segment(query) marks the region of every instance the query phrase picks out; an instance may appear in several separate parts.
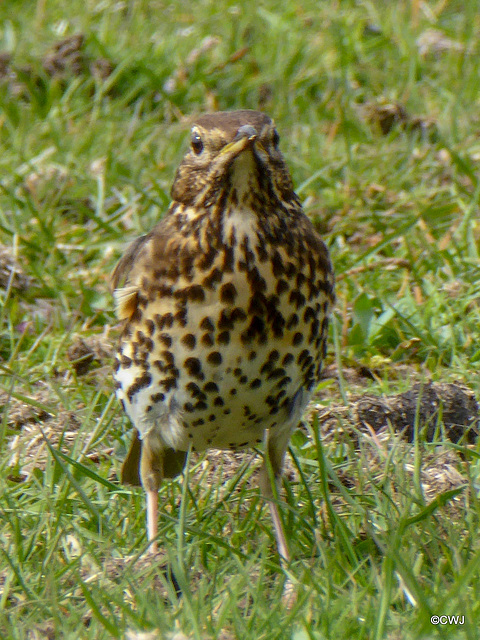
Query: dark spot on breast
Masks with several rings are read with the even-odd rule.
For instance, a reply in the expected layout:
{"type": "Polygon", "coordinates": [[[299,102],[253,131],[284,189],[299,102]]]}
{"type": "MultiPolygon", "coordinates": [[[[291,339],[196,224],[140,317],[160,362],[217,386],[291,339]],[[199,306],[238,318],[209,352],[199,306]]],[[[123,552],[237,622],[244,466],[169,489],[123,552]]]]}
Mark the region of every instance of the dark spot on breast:
{"type": "Polygon", "coordinates": [[[259,378],[255,378],[250,384],[250,388],[252,388],[252,389],[260,387],[261,385],[262,384],[260,379],[259,378]]]}
{"type": "Polygon", "coordinates": [[[311,369],[311,365],[313,361],[313,358],[310,354],[305,360],[302,365],[301,368],[303,372],[308,366],[307,376],[308,375],[309,376],[313,374],[313,369],[312,372],[311,369]],[[309,373],[310,371],[311,371],[311,373],[309,373]]]}
{"type": "Polygon", "coordinates": [[[274,379],[279,378],[285,375],[285,369],[281,368],[277,368],[272,371],[272,372],[268,374],[267,379],[274,379]]]}
{"type": "Polygon", "coordinates": [[[305,275],[303,273],[299,272],[296,276],[296,286],[299,290],[300,289],[307,279],[305,275]]]}
{"type": "Polygon", "coordinates": [[[213,392],[218,392],[218,386],[215,382],[211,381],[209,381],[204,385],[203,390],[208,393],[213,392]]]}
{"type": "Polygon", "coordinates": [[[221,301],[227,304],[233,304],[237,296],[237,291],[235,286],[231,283],[227,283],[221,286],[220,293],[220,297],[221,301]]]}
{"type": "Polygon", "coordinates": [[[188,374],[199,379],[204,379],[204,374],[202,373],[202,369],[200,361],[198,358],[190,357],[184,361],[184,366],[187,370],[188,374]]]}
{"type": "Polygon", "coordinates": [[[134,395],[143,388],[147,387],[151,383],[152,379],[151,375],[148,373],[144,373],[143,375],[136,379],[134,383],[129,388],[127,392],[127,396],[130,402],[134,395]]]}
{"type": "Polygon", "coordinates": [[[266,307],[266,297],[261,293],[257,293],[253,292],[249,302],[248,313],[251,316],[256,314],[260,316],[264,315],[266,307]]]}
{"type": "Polygon", "coordinates": [[[196,338],[193,334],[189,333],[182,337],[181,342],[181,343],[189,349],[193,350],[195,348],[196,344],[196,338]]]}
{"type": "Polygon", "coordinates": [[[207,361],[211,364],[218,366],[222,363],[222,357],[219,351],[214,351],[210,353],[209,353],[207,357],[207,361]]]}
{"type": "Polygon", "coordinates": [[[247,278],[249,282],[251,289],[253,293],[261,293],[266,290],[267,286],[265,279],[261,276],[259,271],[257,267],[255,267],[247,272],[247,278]]]}
{"type": "Polygon", "coordinates": [[[237,393],[237,389],[235,388],[231,388],[229,393],[230,393],[231,396],[235,396],[237,393]]]}
{"type": "Polygon", "coordinates": [[[157,403],[162,401],[165,399],[165,395],[164,394],[159,392],[159,393],[152,394],[151,397],[152,402],[157,403]]]}
{"type": "Polygon", "coordinates": [[[191,285],[183,289],[178,290],[174,292],[174,297],[181,300],[185,301],[194,302],[200,302],[204,301],[205,297],[205,293],[203,287],[200,285],[191,285]]]}
{"type": "Polygon", "coordinates": [[[188,402],[184,404],[183,407],[186,412],[194,412],[194,405],[190,402],[188,402]]]}
{"type": "Polygon", "coordinates": [[[185,327],[187,324],[187,315],[188,315],[186,307],[182,307],[174,316],[175,321],[178,322],[181,327],[185,327]]]}
{"type": "Polygon", "coordinates": [[[260,369],[260,373],[263,374],[269,373],[269,372],[273,370],[274,366],[275,366],[273,362],[269,361],[268,361],[264,363],[260,369]]]}
{"type": "Polygon", "coordinates": [[[248,359],[249,361],[253,361],[257,356],[257,353],[255,351],[251,351],[248,355],[248,359]]]}
{"type": "Polygon", "coordinates": [[[166,333],[163,333],[159,335],[160,342],[161,341],[166,347],[170,347],[172,343],[172,339],[170,335],[166,333]]]}
{"type": "Polygon", "coordinates": [[[204,278],[202,283],[204,287],[214,290],[217,284],[223,279],[223,275],[222,271],[217,267],[215,267],[208,276],[204,278]]]}
{"type": "Polygon", "coordinates": [[[132,359],[126,356],[122,355],[120,358],[120,362],[118,364],[122,366],[124,368],[129,368],[132,364],[132,359]]]}
{"type": "Polygon", "coordinates": [[[263,319],[258,316],[254,316],[246,330],[241,333],[241,340],[245,345],[253,341],[255,337],[261,338],[261,337],[265,332],[265,323],[263,319]]]}
{"type": "MultiPolygon", "coordinates": [[[[169,312],[169,313],[163,315],[155,314],[154,320],[159,330],[167,329],[172,327],[174,322],[173,314],[169,312]]],[[[166,345],[169,346],[171,345],[166,345]]]]}
{"type": "Polygon", "coordinates": [[[192,421],[191,425],[194,426],[200,426],[205,424],[205,422],[203,418],[200,418],[193,421],[192,421]]]}
{"type": "Polygon", "coordinates": [[[299,317],[296,313],[292,313],[289,318],[286,324],[286,328],[289,330],[298,326],[299,321],[299,317]]]}
{"type": "Polygon", "coordinates": [[[234,268],[234,251],[233,247],[225,247],[224,251],[223,262],[223,271],[227,273],[233,272],[234,268]]]}
{"type": "Polygon", "coordinates": [[[279,351],[276,348],[269,353],[268,359],[273,362],[275,362],[279,359],[280,355],[279,351]]]}
{"type": "Polygon", "coordinates": [[[244,384],[248,382],[248,377],[246,375],[242,375],[239,379],[239,382],[242,384],[244,384]]]}
{"type": "Polygon", "coordinates": [[[195,256],[191,254],[183,254],[181,261],[181,273],[188,281],[192,281],[195,273],[194,266],[194,260],[195,256]]]}
{"type": "Polygon", "coordinates": [[[147,331],[147,332],[150,336],[153,335],[153,334],[155,330],[155,324],[152,319],[147,319],[145,322],[145,327],[147,331]]]}
{"type": "Polygon", "coordinates": [[[287,282],[285,280],[281,279],[277,282],[276,288],[276,292],[279,296],[283,293],[289,290],[289,286],[287,282]]]}
{"type": "Polygon", "coordinates": [[[305,297],[301,292],[297,291],[291,291],[289,298],[289,302],[290,304],[295,305],[296,309],[298,309],[303,306],[304,306],[306,302],[306,298],[305,297]]]}
{"type": "Polygon", "coordinates": [[[292,339],[292,344],[293,346],[297,346],[301,344],[303,340],[303,336],[302,333],[298,332],[296,333],[295,333],[292,339]]]}
{"type": "Polygon", "coordinates": [[[282,275],[285,271],[283,261],[278,250],[275,250],[271,260],[273,275],[277,278],[282,275]]]}
{"type": "Polygon", "coordinates": [[[282,364],[283,366],[287,366],[293,362],[294,361],[294,357],[293,354],[289,353],[287,353],[282,360],[282,364]]]}
{"type": "Polygon", "coordinates": [[[310,353],[308,349],[305,349],[301,351],[297,358],[297,363],[300,364],[308,357],[310,353]]]}
{"type": "Polygon", "coordinates": [[[160,352],[160,354],[168,366],[173,365],[174,365],[174,356],[172,352],[165,350],[164,350],[160,352]]]}
{"type": "Polygon", "coordinates": [[[210,248],[203,254],[199,260],[198,265],[201,271],[205,271],[211,267],[214,261],[217,254],[217,250],[210,248]]]}
{"type": "Polygon", "coordinates": [[[258,258],[260,262],[265,262],[268,258],[268,252],[266,249],[265,245],[260,243],[261,244],[257,244],[255,248],[257,253],[258,258]]]}
{"type": "Polygon", "coordinates": [[[216,415],[214,414],[210,414],[208,418],[209,421],[212,422],[216,420],[216,415]]]}
{"type": "Polygon", "coordinates": [[[229,344],[230,340],[230,332],[228,331],[223,331],[217,335],[217,343],[226,345],[229,344]]]}
{"type": "Polygon", "coordinates": [[[318,334],[320,326],[320,323],[318,319],[316,319],[311,323],[310,328],[310,333],[309,340],[311,341],[315,339],[318,334]]]}
{"type": "Polygon", "coordinates": [[[186,386],[186,388],[189,392],[192,397],[195,398],[203,400],[206,398],[205,393],[201,391],[199,386],[195,383],[193,382],[189,382],[186,386]]]}
{"type": "Polygon", "coordinates": [[[247,317],[247,315],[245,311],[239,307],[237,307],[231,311],[230,316],[231,321],[235,323],[236,322],[244,321],[247,317]]]}
{"type": "Polygon", "coordinates": [[[209,331],[211,332],[215,330],[215,327],[213,322],[211,318],[207,316],[207,317],[203,318],[203,319],[200,324],[200,328],[204,330],[205,331],[209,331]]]}
{"type": "Polygon", "coordinates": [[[169,391],[172,389],[177,388],[177,382],[176,377],[168,377],[161,381],[160,384],[165,390],[165,391],[169,391]]]}
{"type": "Polygon", "coordinates": [[[289,261],[285,267],[285,273],[288,278],[293,278],[295,275],[297,271],[297,267],[296,266],[293,262],[289,261]]]}
{"type": "MultiPolygon", "coordinates": [[[[173,287],[164,283],[158,281],[161,279],[156,277],[154,273],[154,278],[157,284],[150,284],[149,288],[154,297],[167,298],[171,297],[173,293],[173,287]]],[[[178,278],[178,272],[176,276],[178,278]]]]}
{"type": "Polygon", "coordinates": [[[208,333],[204,333],[201,339],[202,346],[203,345],[209,347],[210,347],[214,345],[214,341],[213,334],[208,333]]]}
{"type": "Polygon", "coordinates": [[[279,388],[281,388],[290,384],[292,380],[291,377],[287,376],[285,376],[277,383],[276,387],[279,388]]]}
{"type": "Polygon", "coordinates": [[[312,307],[307,307],[304,312],[303,317],[304,322],[308,322],[316,319],[316,313],[315,311],[312,307]]]}
{"type": "Polygon", "coordinates": [[[224,400],[219,396],[217,396],[214,400],[214,405],[217,406],[224,406],[224,400]]]}

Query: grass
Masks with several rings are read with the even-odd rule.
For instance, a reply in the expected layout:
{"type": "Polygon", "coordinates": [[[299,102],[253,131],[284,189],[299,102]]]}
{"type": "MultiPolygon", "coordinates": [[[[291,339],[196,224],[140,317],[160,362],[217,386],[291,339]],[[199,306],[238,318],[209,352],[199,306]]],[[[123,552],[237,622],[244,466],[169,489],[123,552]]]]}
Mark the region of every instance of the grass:
{"type": "Polygon", "coordinates": [[[8,71],[0,75],[0,383],[2,406],[0,469],[5,482],[0,489],[0,636],[12,640],[27,638],[123,638],[127,633],[154,632],[150,637],[229,638],[282,640],[459,638],[476,639],[480,619],[479,448],[442,439],[428,444],[420,427],[412,444],[392,433],[384,440],[349,426],[324,434],[315,413],[307,428],[292,437],[292,457],[282,510],[294,557],[289,573],[299,587],[299,602],[290,613],[281,606],[282,579],[268,516],[256,489],[251,456],[209,456],[192,460],[188,482],[174,481],[162,487],[161,537],[165,555],[183,591],[181,600],[160,568],[141,559],[145,547],[143,494],[117,483],[129,426],[113,397],[109,354],[115,342],[115,319],[107,278],[127,241],[151,228],[168,206],[170,183],[184,149],[189,115],[210,109],[261,108],[277,119],[284,151],[305,208],[330,246],[339,284],[328,361],[339,369],[374,372],[374,380],[344,377],[320,384],[318,401],[330,407],[364,392],[393,394],[407,390],[414,381],[460,381],[477,391],[480,354],[479,180],[478,175],[479,26],[476,1],[376,2],[272,3],[164,3],[153,0],[78,2],[5,0],[0,8],[0,51],[11,55],[8,71]],[[395,125],[384,135],[378,120],[382,106],[398,104],[421,126],[395,125]],[[79,52],[56,58],[52,74],[53,44],[79,32],[86,38],[79,52]],[[96,352],[83,376],[78,366],[82,339],[96,352]],[[430,624],[433,615],[464,615],[462,625],[430,624]],[[433,29],[444,37],[423,54],[418,44],[433,29]],[[19,273],[12,277],[11,260],[16,259],[19,273]]]}

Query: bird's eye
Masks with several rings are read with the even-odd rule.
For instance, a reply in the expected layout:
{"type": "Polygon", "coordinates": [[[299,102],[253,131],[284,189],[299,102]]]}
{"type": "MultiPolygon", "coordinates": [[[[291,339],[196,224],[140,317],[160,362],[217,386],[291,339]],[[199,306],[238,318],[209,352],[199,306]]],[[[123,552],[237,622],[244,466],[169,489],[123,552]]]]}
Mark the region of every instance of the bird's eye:
{"type": "Polygon", "coordinates": [[[201,138],[199,134],[197,133],[193,133],[191,139],[191,145],[193,152],[197,155],[199,155],[203,150],[204,146],[201,138]]]}
{"type": "Polygon", "coordinates": [[[273,145],[275,148],[278,147],[279,141],[280,141],[280,137],[277,131],[275,130],[273,134],[272,141],[273,145]]]}

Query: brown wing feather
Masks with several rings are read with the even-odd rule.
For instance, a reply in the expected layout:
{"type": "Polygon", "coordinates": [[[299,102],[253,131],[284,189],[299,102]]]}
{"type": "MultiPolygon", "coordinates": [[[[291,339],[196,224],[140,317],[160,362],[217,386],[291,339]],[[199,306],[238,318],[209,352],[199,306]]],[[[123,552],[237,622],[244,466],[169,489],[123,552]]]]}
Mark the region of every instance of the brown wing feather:
{"type": "Polygon", "coordinates": [[[111,279],[112,288],[117,289],[121,281],[126,281],[138,256],[141,249],[145,244],[149,238],[150,234],[143,236],[141,236],[131,243],[123,257],[118,262],[112,274],[111,279]]]}
{"type": "Polygon", "coordinates": [[[150,234],[137,238],[128,248],[125,254],[120,260],[116,266],[111,277],[111,284],[114,289],[115,307],[116,315],[120,320],[132,318],[138,306],[138,286],[130,283],[130,275],[134,266],[147,242],[150,234]],[[122,281],[124,286],[118,287],[122,281]]]}
{"type": "Polygon", "coordinates": [[[138,307],[140,296],[144,293],[145,283],[151,280],[153,273],[156,279],[168,278],[179,274],[179,264],[185,255],[189,253],[190,238],[178,237],[178,230],[172,222],[172,218],[167,215],[150,233],[135,240],[128,248],[125,254],[120,260],[114,270],[111,278],[116,304],[116,314],[119,319],[132,319],[138,307]]]}

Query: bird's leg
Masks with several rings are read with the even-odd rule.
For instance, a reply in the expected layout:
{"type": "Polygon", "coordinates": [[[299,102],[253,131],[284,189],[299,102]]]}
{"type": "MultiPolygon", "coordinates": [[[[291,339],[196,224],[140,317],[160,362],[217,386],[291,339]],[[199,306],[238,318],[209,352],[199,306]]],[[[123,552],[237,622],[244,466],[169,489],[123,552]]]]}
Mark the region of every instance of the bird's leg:
{"type": "Polygon", "coordinates": [[[279,554],[286,563],[290,563],[291,558],[286,539],[284,528],[279,514],[278,507],[277,503],[271,500],[269,502],[269,506],[271,517],[273,524],[276,537],[279,554]]]}
{"type": "MultiPolygon", "coordinates": [[[[291,430],[286,430],[282,432],[273,434],[268,431],[266,432],[265,445],[264,462],[261,469],[260,478],[260,486],[262,493],[269,502],[269,507],[274,529],[279,554],[284,567],[290,563],[291,558],[283,525],[278,508],[278,496],[283,463],[286,449],[290,438],[291,430]],[[271,468],[273,475],[273,482],[270,476],[269,468],[271,468]],[[275,485],[276,493],[274,490],[275,485]]],[[[283,588],[282,602],[287,609],[291,609],[294,605],[296,601],[296,587],[288,577],[283,588]]]]}
{"type": "MultiPolygon", "coordinates": [[[[273,524],[279,554],[284,567],[290,563],[291,558],[283,525],[278,508],[278,496],[283,463],[286,449],[290,438],[291,430],[287,430],[273,434],[267,431],[265,441],[265,445],[264,462],[261,470],[260,479],[260,487],[264,496],[269,502],[269,507],[273,524]],[[273,473],[273,483],[270,477],[269,466],[273,473]],[[274,487],[275,486],[277,495],[275,495],[274,487]]],[[[284,584],[282,599],[283,604],[287,609],[291,609],[294,605],[296,601],[296,587],[288,577],[284,584]]]]}
{"type": "Polygon", "coordinates": [[[158,490],[147,490],[146,493],[147,537],[150,542],[149,550],[152,554],[156,554],[158,551],[158,547],[156,539],[158,532],[158,490]]]}
{"type": "Polygon", "coordinates": [[[147,529],[147,536],[150,543],[149,549],[151,553],[157,553],[158,547],[156,539],[158,531],[158,492],[164,476],[164,448],[161,442],[154,432],[149,432],[142,441],[140,472],[143,487],[146,493],[147,529]]]}
{"type": "Polygon", "coordinates": [[[259,482],[262,493],[269,503],[269,508],[274,529],[279,554],[284,562],[288,564],[291,559],[284,529],[278,507],[278,495],[280,487],[280,482],[285,452],[288,444],[290,433],[281,434],[274,439],[268,431],[266,435],[265,446],[264,461],[261,469],[259,482]],[[276,492],[274,492],[272,481],[270,477],[269,466],[273,473],[276,492]]]}

